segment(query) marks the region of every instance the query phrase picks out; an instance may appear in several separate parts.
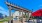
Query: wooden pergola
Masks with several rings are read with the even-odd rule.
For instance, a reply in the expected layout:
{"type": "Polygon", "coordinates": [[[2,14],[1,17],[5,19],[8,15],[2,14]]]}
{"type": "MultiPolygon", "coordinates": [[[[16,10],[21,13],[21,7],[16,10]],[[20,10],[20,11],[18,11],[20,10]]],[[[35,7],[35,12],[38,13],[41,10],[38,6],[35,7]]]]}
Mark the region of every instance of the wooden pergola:
{"type": "MultiPolygon", "coordinates": [[[[22,16],[23,16],[23,12],[28,13],[28,12],[31,13],[31,10],[23,9],[25,8],[21,7],[11,4],[10,3],[6,1],[7,2],[5,2],[8,7],[9,11],[9,15],[11,18],[11,10],[15,10],[21,12],[22,12],[22,16]]],[[[11,23],[11,19],[10,17],[9,23],[11,23]]],[[[22,19],[22,23],[23,23],[23,21],[22,19]]],[[[21,18],[23,19],[23,17],[21,18]]]]}

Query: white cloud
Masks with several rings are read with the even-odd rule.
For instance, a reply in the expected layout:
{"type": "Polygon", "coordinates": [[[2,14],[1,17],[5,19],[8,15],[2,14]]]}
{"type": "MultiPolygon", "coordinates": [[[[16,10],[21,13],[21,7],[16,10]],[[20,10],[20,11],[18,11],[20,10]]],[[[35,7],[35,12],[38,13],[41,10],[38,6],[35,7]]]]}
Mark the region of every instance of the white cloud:
{"type": "Polygon", "coordinates": [[[0,10],[4,10],[4,8],[0,6],[0,10]]]}
{"type": "Polygon", "coordinates": [[[42,6],[41,4],[40,6],[42,6]]]}
{"type": "Polygon", "coordinates": [[[42,5],[39,5],[39,7],[42,7],[42,5]]]}
{"type": "Polygon", "coordinates": [[[2,13],[8,15],[9,15],[8,12],[8,10],[5,10],[1,5],[0,8],[0,13],[2,13]]]}

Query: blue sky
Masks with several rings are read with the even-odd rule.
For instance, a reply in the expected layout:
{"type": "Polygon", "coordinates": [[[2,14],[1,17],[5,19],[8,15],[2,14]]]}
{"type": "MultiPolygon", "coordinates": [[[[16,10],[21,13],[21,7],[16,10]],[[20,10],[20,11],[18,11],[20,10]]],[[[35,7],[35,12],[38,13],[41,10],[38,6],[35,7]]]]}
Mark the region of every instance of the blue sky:
{"type": "MultiPolygon", "coordinates": [[[[34,12],[35,11],[42,8],[42,0],[9,0],[9,2],[14,3],[18,5],[27,9],[32,10],[32,8],[34,12]]],[[[5,5],[5,0],[0,0],[0,13],[2,13],[8,15],[8,8],[6,4],[5,5]]]]}

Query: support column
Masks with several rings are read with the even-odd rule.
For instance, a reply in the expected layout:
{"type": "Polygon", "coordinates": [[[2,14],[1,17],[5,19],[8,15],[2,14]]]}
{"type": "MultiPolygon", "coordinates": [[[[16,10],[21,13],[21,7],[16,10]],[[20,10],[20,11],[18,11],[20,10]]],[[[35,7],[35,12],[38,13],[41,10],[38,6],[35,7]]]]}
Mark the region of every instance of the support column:
{"type": "MultiPolygon", "coordinates": [[[[25,14],[26,15],[26,11],[25,14]]],[[[26,18],[26,16],[24,17],[26,18]]]]}
{"type": "Polygon", "coordinates": [[[23,23],[23,9],[22,11],[22,23],[23,23]]]}
{"type": "Polygon", "coordinates": [[[7,23],[11,23],[11,9],[9,7],[9,22],[7,23]]]}
{"type": "Polygon", "coordinates": [[[19,23],[21,23],[21,17],[20,19],[21,13],[20,9],[19,12],[19,23]]]}
{"type": "Polygon", "coordinates": [[[21,11],[19,11],[19,21],[20,19],[21,11]]]}
{"type": "Polygon", "coordinates": [[[28,21],[29,19],[29,12],[27,12],[28,14],[28,21]]]}
{"type": "Polygon", "coordinates": [[[21,11],[19,11],[19,17],[21,15],[21,11]]]}
{"type": "Polygon", "coordinates": [[[28,21],[28,13],[26,11],[26,21],[28,21]]]}
{"type": "Polygon", "coordinates": [[[28,13],[29,12],[25,12],[26,17],[26,21],[28,21],[28,16],[29,18],[28,13]]]}

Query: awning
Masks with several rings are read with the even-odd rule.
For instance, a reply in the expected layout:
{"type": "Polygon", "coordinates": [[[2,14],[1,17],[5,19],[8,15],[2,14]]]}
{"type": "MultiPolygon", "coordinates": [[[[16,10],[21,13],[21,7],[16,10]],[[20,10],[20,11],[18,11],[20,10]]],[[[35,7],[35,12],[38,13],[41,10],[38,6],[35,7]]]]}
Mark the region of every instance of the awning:
{"type": "Polygon", "coordinates": [[[32,13],[32,16],[42,16],[42,9],[40,9],[32,13]]]}

